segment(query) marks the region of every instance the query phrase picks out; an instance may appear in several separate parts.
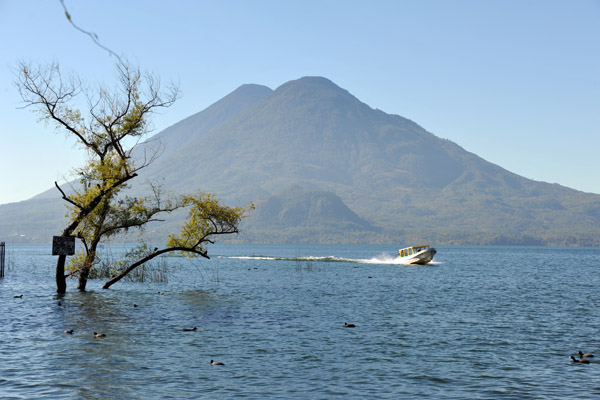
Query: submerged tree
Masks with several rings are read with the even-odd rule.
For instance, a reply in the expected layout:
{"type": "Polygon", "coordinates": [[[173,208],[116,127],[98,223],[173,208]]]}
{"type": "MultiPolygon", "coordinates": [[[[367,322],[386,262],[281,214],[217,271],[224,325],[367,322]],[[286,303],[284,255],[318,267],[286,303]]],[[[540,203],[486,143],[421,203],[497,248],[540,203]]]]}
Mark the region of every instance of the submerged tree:
{"type": "MultiPolygon", "coordinates": [[[[170,235],[166,248],[149,250],[143,243],[137,260],[133,260],[104,285],[106,289],[137,267],[159,255],[175,251],[208,258],[204,244],[213,242],[212,238],[216,235],[237,233],[239,223],[243,217],[244,209],[225,206],[211,196],[203,193],[167,198],[160,189],[152,184],[148,196],[129,196],[123,193],[140,171],[156,160],[157,152],[137,151],[139,142],[146,136],[149,116],[158,109],[170,107],[178,99],[179,89],[173,85],[162,93],[159,78],[150,74],[143,74],[120,61],[117,65],[118,85],[113,91],[100,86],[95,92],[85,88],[82,81],[73,76],[65,77],[56,63],[46,67],[34,67],[20,62],[17,85],[26,107],[33,107],[43,121],[53,123],[58,130],[74,137],[82,149],[87,152],[86,165],[75,170],[80,182],[67,190],[55,183],[69,209],[69,221],[61,236],[80,238],[85,248],[72,259],[68,269],[79,277],[78,290],[85,290],[90,271],[98,261],[97,248],[103,240],[131,229],[143,229],[148,222],[160,220],[158,215],[189,206],[190,211],[179,235],[170,235]],[[81,95],[86,101],[88,113],[84,115],[77,107],[81,95]]],[[[66,292],[65,256],[59,256],[56,269],[57,293],[66,292]]]]}

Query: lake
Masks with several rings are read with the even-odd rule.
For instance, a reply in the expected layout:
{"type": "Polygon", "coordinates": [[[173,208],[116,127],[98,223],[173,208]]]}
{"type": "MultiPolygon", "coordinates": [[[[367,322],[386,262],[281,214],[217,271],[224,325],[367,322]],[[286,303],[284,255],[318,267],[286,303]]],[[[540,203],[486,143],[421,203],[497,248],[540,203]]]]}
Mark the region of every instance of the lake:
{"type": "Polygon", "coordinates": [[[169,257],[162,260],[173,270],[167,283],[118,282],[109,290],[101,290],[104,280],[89,281],[87,293],[78,293],[75,280],[68,280],[68,292],[61,297],[56,296],[53,275],[56,260],[49,245],[6,245],[6,276],[0,282],[0,399],[169,399],[218,398],[307,399],[361,398],[376,399],[514,399],[599,398],[600,386],[600,248],[495,247],[439,246],[434,263],[423,267],[393,264],[397,246],[353,245],[215,245],[208,248],[212,260],[169,257]],[[589,365],[573,363],[569,358],[580,350],[597,354],[589,365]],[[212,359],[225,363],[224,367],[210,365],[212,359]],[[107,337],[95,338],[93,332],[105,333],[107,337]],[[356,328],[344,328],[344,322],[355,324],[356,328]]]}

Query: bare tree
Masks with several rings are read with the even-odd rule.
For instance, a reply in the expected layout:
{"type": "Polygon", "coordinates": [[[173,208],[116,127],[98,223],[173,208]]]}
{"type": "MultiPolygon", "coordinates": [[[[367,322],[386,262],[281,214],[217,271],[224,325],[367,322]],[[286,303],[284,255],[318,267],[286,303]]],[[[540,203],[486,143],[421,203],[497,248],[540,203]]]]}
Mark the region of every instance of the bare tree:
{"type": "MultiPolygon", "coordinates": [[[[152,186],[151,194],[143,197],[129,197],[121,193],[141,171],[155,160],[157,152],[134,158],[133,151],[147,134],[148,117],[156,110],[169,107],[177,100],[179,93],[177,86],[171,84],[165,92],[161,91],[160,79],[155,75],[145,74],[120,61],[116,66],[118,83],[112,90],[101,86],[94,90],[87,89],[81,80],[73,75],[64,76],[57,63],[46,67],[32,66],[21,61],[19,65],[17,85],[25,106],[33,108],[43,121],[51,123],[60,131],[74,138],[88,156],[84,166],[75,170],[80,182],[67,191],[54,182],[69,207],[69,221],[61,235],[80,238],[84,245],[83,251],[71,260],[70,270],[79,276],[78,290],[85,290],[89,273],[97,261],[96,249],[102,240],[133,228],[142,229],[148,222],[160,220],[157,215],[183,207],[191,207],[190,214],[179,236],[170,235],[168,247],[147,252],[118,274],[119,278],[106,284],[107,288],[143,262],[170,251],[181,251],[209,258],[201,245],[210,242],[213,235],[237,233],[237,226],[243,216],[243,209],[224,206],[210,196],[203,193],[166,199],[158,187],[152,186]],[[85,116],[78,107],[82,97],[87,110],[85,116]],[[198,218],[206,210],[212,211],[209,218],[198,218]]],[[[56,269],[57,293],[66,292],[65,264],[66,256],[59,256],[56,269]]]]}

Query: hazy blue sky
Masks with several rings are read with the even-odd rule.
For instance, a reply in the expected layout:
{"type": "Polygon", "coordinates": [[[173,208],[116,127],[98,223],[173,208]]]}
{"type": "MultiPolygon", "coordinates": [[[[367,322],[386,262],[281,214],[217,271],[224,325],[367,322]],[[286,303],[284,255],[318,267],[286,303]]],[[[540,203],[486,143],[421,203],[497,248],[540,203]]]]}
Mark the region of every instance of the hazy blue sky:
{"type": "MultiPolygon", "coordinates": [[[[143,68],[158,73],[164,81],[178,80],[184,97],[164,113],[154,119],[155,133],[203,109],[245,83],[263,84],[272,88],[307,75],[325,76],[370,106],[411,119],[439,137],[454,141],[465,149],[524,177],[563,185],[588,192],[600,193],[600,2],[596,0],[424,0],[356,1],[348,0],[160,1],[64,0],[76,25],[97,34],[101,43],[143,68]]],[[[21,108],[13,72],[18,59],[40,63],[56,62],[92,83],[113,79],[115,59],[68,23],[59,0],[0,0],[0,204],[23,200],[52,187],[55,180],[66,180],[72,168],[82,164],[83,156],[63,134],[36,122],[36,115],[21,108]]]]}

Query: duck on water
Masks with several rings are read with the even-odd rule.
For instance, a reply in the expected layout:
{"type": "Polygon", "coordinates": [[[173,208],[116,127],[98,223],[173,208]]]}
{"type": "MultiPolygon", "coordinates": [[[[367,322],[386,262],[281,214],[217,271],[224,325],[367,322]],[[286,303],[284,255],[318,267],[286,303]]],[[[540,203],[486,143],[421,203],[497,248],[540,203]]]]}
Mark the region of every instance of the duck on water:
{"type": "Polygon", "coordinates": [[[571,360],[576,363],[589,364],[590,362],[589,360],[585,359],[576,359],[574,356],[570,356],[571,360]]]}
{"type": "Polygon", "coordinates": [[[585,354],[581,351],[578,351],[578,354],[580,358],[592,358],[595,356],[592,354],[588,354],[590,353],[585,354]]]}

